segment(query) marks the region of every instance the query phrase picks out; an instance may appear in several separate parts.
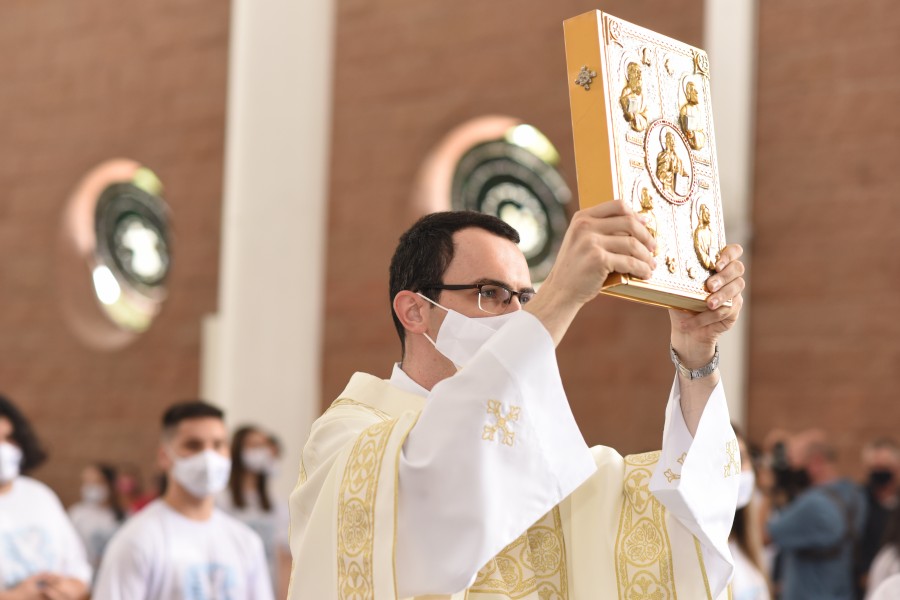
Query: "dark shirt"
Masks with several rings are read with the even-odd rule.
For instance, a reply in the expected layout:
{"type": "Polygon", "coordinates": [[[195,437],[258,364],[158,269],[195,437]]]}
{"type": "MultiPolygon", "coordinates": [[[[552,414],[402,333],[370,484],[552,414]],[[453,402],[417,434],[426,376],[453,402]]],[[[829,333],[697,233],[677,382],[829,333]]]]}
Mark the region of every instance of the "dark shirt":
{"type": "Polygon", "coordinates": [[[853,525],[857,536],[861,535],[866,513],[865,498],[856,485],[848,480],[840,480],[825,485],[813,487],[799,496],[768,523],[768,530],[773,541],[784,553],[783,589],[782,600],[853,600],[855,596],[853,542],[847,539],[847,511],[825,489],[830,489],[837,493],[846,505],[852,506],[855,512],[853,525]],[[834,555],[827,555],[826,550],[839,547],[834,555]],[[820,551],[820,556],[810,556],[810,551],[820,551]]]}
{"type": "Polygon", "coordinates": [[[859,569],[860,573],[868,573],[874,558],[883,545],[885,531],[887,527],[891,509],[885,507],[877,500],[870,486],[861,488],[867,499],[867,516],[860,544],[860,552],[859,569]]]}

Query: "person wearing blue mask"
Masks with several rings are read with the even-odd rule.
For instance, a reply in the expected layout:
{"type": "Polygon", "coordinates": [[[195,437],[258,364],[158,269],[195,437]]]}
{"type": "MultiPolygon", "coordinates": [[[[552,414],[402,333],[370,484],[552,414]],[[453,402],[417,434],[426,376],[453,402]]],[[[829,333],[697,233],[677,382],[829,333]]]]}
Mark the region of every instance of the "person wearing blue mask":
{"type": "Polygon", "coordinates": [[[0,396],[0,600],[43,600],[49,598],[64,600],[81,600],[87,597],[92,572],[83,547],[56,494],[42,483],[25,475],[42,464],[46,457],[41,445],[29,422],[19,409],[7,398],[0,396]]]}
{"type": "Polygon", "coordinates": [[[102,562],[95,586],[94,597],[105,600],[178,600],[239,598],[243,600],[272,600],[273,595],[262,542],[250,528],[215,508],[214,499],[227,485],[231,466],[227,433],[222,410],[204,402],[192,401],[173,405],[165,412],[158,460],[169,481],[164,497],[154,501],[129,520],[111,540],[102,562]]]}
{"type": "Polygon", "coordinates": [[[390,296],[393,319],[401,344],[401,357],[388,380],[357,372],[332,406],[314,424],[302,453],[299,482],[291,496],[292,600],[392,599],[432,595],[476,598],[565,599],[631,597],[725,598],[733,567],[727,541],[737,502],[740,459],[717,369],[719,336],[733,326],[740,312],[744,282],[740,246],[724,247],[709,282],[708,311],[697,314],[671,310],[670,354],[676,370],[660,452],[624,457],[607,447],[588,448],[568,405],[554,351],[582,307],[598,295],[608,275],[616,271],[647,279],[656,268],[655,243],[644,219],[619,200],[583,210],[574,215],[551,273],[536,294],[516,231],[498,218],[474,212],[445,212],[424,216],[401,237],[390,266],[390,296]]]}

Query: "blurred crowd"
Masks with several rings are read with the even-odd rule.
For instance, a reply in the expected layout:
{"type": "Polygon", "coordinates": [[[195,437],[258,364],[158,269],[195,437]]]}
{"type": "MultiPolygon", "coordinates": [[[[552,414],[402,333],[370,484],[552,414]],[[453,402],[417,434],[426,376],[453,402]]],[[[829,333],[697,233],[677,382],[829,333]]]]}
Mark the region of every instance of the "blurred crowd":
{"type": "MultiPolygon", "coordinates": [[[[135,465],[99,462],[85,466],[81,474],[80,501],[65,510],[53,490],[27,475],[47,458],[36,433],[23,413],[10,401],[0,395],[0,598],[73,600],[87,598],[93,581],[95,598],[127,598],[130,586],[156,586],[150,597],[166,597],[167,574],[154,567],[154,554],[189,553],[192,546],[213,547],[220,559],[195,575],[197,588],[243,590],[236,597],[264,600],[286,596],[290,567],[287,505],[269,490],[269,481],[278,468],[281,449],[277,439],[257,426],[242,426],[227,436],[222,410],[200,401],[175,404],[163,416],[158,464],[160,472],[150,491],[144,489],[141,472],[135,465]]],[[[900,449],[893,438],[871,440],[860,457],[865,480],[857,483],[839,472],[836,450],[823,431],[809,430],[800,432],[772,431],[759,446],[750,445],[738,431],[742,463],[736,513],[730,543],[736,566],[731,597],[735,600],[883,600],[900,597],[900,449]]]]}
{"type": "Polygon", "coordinates": [[[26,416],[8,399],[0,395],[0,600],[17,599],[83,600],[94,585],[94,598],[176,597],[166,593],[168,575],[153,568],[153,556],[146,557],[144,570],[141,552],[153,547],[153,529],[165,531],[165,541],[157,548],[160,554],[185,552],[192,545],[207,544],[221,558],[196,575],[196,598],[229,597],[262,600],[286,596],[290,573],[289,520],[286,501],[270,492],[269,483],[279,467],[281,448],[278,439],[261,428],[247,425],[234,430],[228,442],[222,410],[200,401],[175,404],[164,414],[157,473],[149,490],[144,488],[141,470],[135,465],[100,462],[86,465],[81,473],[80,500],[66,510],[52,489],[27,475],[47,459],[39,438],[26,416]],[[156,594],[137,593],[136,586],[156,586],[156,594]],[[106,578],[106,592],[97,591],[100,577],[106,578]],[[118,556],[109,558],[110,547],[119,544],[118,556]],[[171,505],[190,518],[184,518],[170,510],[171,505]],[[133,585],[124,580],[135,574],[133,585]]]}
{"type": "Polygon", "coordinates": [[[736,563],[733,596],[734,600],[900,600],[900,448],[895,440],[888,438],[869,440],[860,457],[864,481],[854,481],[840,471],[836,449],[824,431],[811,429],[797,432],[773,431],[757,446],[749,445],[738,431],[743,469],[731,544],[736,563]]]}

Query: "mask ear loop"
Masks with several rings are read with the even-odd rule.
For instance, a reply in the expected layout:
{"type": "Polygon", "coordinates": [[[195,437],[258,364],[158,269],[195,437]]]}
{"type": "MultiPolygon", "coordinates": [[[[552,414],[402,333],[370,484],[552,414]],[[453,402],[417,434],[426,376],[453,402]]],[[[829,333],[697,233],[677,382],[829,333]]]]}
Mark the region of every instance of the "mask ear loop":
{"type": "MultiPolygon", "coordinates": [[[[450,310],[433,300],[422,294],[418,292],[415,292],[418,296],[435,306],[444,310],[449,314],[450,310]]],[[[434,346],[437,351],[437,346],[435,341],[429,336],[427,332],[424,332],[422,335],[434,346]]]]}
{"type": "MultiPolygon", "coordinates": [[[[416,294],[433,305],[445,310],[448,314],[452,311],[442,305],[418,292],[416,294]]],[[[436,342],[429,336],[427,332],[423,332],[423,336],[429,341],[438,353],[443,354],[437,347],[436,342]]],[[[453,364],[457,371],[461,370],[461,367],[455,363],[453,364]]]]}

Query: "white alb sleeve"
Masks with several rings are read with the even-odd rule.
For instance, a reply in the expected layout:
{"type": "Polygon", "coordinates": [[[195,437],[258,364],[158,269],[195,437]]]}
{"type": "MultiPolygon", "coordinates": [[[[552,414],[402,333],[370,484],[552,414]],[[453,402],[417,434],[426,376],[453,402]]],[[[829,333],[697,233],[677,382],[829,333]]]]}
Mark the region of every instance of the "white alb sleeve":
{"type": "Polygon", "coordinates": [[[561,382],[552,338],[537,318],[520,310],[485,344],[468,365],[433,388],[418,421],[407,438],[400,457],[396,563],[397,590],[401,598],[419,595],[456,593],[472,584],[479,568],[579,486],[596,471],[596,465],[573,416],[561,382]]]}
{"type": "Polygon", "coordinates": [[[683,417],[679,382],[676,376],[667,406],[661,456],[650,482],[650,490],[674,517],[696,537],[701,546],[713,597],[717,597],[732,578],[735,563],[728,547],[728,539],[732,526],[737,503],[738,479],[741,468],[739,448],[730,420],[722,382],[718,383],[711,393],[698,425],[695,436],[691,436],[683,417]]]}

